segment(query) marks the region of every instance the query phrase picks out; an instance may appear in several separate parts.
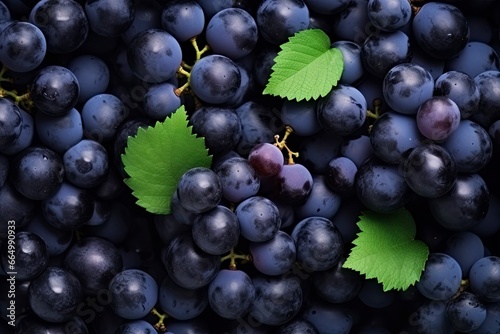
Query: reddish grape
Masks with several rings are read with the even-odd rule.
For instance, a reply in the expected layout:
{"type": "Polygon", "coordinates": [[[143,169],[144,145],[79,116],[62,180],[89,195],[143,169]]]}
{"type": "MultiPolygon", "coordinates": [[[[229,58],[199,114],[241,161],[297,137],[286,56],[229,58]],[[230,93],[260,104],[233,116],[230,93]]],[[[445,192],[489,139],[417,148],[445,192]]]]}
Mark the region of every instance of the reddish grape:
{"type": "Polygon", "coordinates": [[[257,171],[259,175],[264,176],[272,176],[276,175],[280,172],[283,167],[284,163],[284,158],[282,153],[280,149],[276,146],[272,144],[268,143],[259,143],[249,152],[248,160],[252,167],[257,171]]]}

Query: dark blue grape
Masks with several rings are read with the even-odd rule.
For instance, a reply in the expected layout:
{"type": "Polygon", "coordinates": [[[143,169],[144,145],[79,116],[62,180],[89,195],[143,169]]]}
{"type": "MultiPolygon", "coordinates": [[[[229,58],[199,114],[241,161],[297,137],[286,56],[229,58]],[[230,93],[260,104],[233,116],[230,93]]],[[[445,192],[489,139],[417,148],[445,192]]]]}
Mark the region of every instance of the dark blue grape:
{"type": "Polygon", "coordinates": [[[243,57],[249,54],[254,49],[258,39],[258,35],[257,24],[252,16],[247,12],[240,8],[227,8],[216,13],[210,20],[207,25],[205,34],[207,42],[211,49],[217,54],[223,55],[235,60],[243,57]]]}
{"type": "Polygon", "coordinates": [[[152,334],[156,332],[156,329],[148,322],[144,320],[134,320],[136,321],[127,322],[121,325],[117,328],[116,333],[117,334],[152,334]]]}
{"type": "Polygon", "coordinates": [[[365,98],[356,88],[346,85],[338,85],[328,94],[318,100],[317,109],[317,114],[318,120],[324,130],[343,136],[347,136],[360,129],[364,122],[366,117],[367,104],[365,98]]]}
{"type": "Polygon", "coordinates": [[[272,72],[272,67],[275,63],[274,59],[277,55],[279,48],[273,45],[268,45],[266,46],[257,48],[255,51],[256,52],[253,69],[253,77],[256,82],[260,86],[265,86],[269,79],[272,72]]]}
{"type": "Polygon", "coordinates": [[[0,21],[9,20],[11,20],[11,14],[9,8],[4,2],[0,2],[0,21]]]}
{"type": "Polygon", "coordinates": [[[22,109],[19,109],[21,114],[22,120],[21,134],[9,145],[3,149],[0,149],[1,152],[8,155],[14,155],[31,146],[35,137],[35,126],[33,117],[28,113],[22,109]]]}
{"type": "Polygon", "coordinates": [[[493,235],[500,230],[500,221],[496,219],[496,218],[500,212],[500,201],[496,195],[490,192],[489,201],[489,206],[488,211],[484,219],[477,225],[470,230],[475,233],[482,238],[484,237],[488,237],[493,235]]]}
{"type": "Polygon", "coordinates": [[[117,200],[111,200],[111,212],[108,219],[103,223],[99,225],[85,225],[84,230],[89,235],[105,238],[116,245],[123,243],[128,236],[131,228],[131,216],[130,209],[124,204],[117,200]]]}
{"type": "Polygon", "coordinates": [[[176,320],[172,320],[167,322],[167,334],[185,333],[200,334],[211,334],[210,329],[206,321],[198,319],[193,319],[186,321],[176,320]]]}
{"type": "Polygon", "coordinates": [[[402,63],[406,63],[410,62],[412,55],[409,38],[404,32],[398,30],[393,32],[376,32],[368,36],[364,42],[361,51],[361,59],[366,70],[378,78],[384,78],[388,71],[395,66],[402,63]]]}
{"type": "Polygon", "coordinates": [[[147,273],[138,269],[127,269],[115,275],[109,282],[109,296],[111,301],[110,306],[113,311],[122,318],[134,320],[139,319],[147,315],[156,304],[158,297],[158,287],[156,281],[147,273]]]}
{"type": "Polygon", "coordinates": [[[168,82],[162,83],[150,86],[144,96],[143,105],[144,111],[146,115],[155,120],[163,121],[180,107],[182,103],[181,98],[175,94],[176,86],[168,82]]]}
{"type": "Polygon", "coordinates": [[[440,59],[448,59],[453,57],[461,52],[469,40],[469,29],[466,18],[458,8],[450,4],[434,2],[430,2],[423,5],[415,16],[412,22],[412,28],[416,41],[423,50],[431,56],[440,59]]]}
{"type": "Polygon", "coordinates": [[[480,98],[478,112],[471,116],[471,120],[475,121],[485,128],[487,128],[500,117],[499,106],[499,96],[498,87],[500,87],[500,72],[496,70],[492,70],[483,72],[475,77],[474,80],[480,92],[480,98]]]}
{"type": "Polygon", "coordinates": [[[54,256],[59,255],[63,253],[69,248],[73,241],[73,235],[72,231],[64,231],[53,226],[47,222],[44,218],[42,214],[36,214],[33,218],[23,229],[23,231],[27,231],[35,233],[42,238],[45,242],[47,246],[48,252],[50,256],[54,256]]]}
{"type": "Polygon", "coordinates": [[[447,139],[442,145],[447,150],[457,163],[458,172],[473,173],[480,172],[491,160],[493,153],[493,144],[490,137],[485,129],[478,124],[470,120],[462,120],[457,128],[447,139]]]}
{"type": "Polygon", "coordinates": [[[497,320],[500,319],[500,303],[494,303],[485,305],[486,309],[486,318],[483,322],[480,327],[474,330],[469,333],[478,334],[494,334],[500,332],[500,322],[497,320]]]}
{"type": "Polygon", "coordinates": [[[69,148],[63,155],[63,160],[66,178],[74,185],[83,188],[93,188],[100,184],[104,179],[108,171],[108,155],[105,147],[93,140],[83,139],[75,145],[69,148]]]}
{"type": "Polygon", "coordinates": [[[70,320],[76,314],[77,308],[83,297],[80,281],[70,272],[59,267],[47,267],[41,274],[31,281],[28,294],[29,298],[29,303],[32,311],[40,318],[49,322],[61,322],[70,320]]]}
{"type": "Polygon", "coordinates": [[[128,111],[124,104],[114,95],[105,93],[96,95],[87,100],[82,109],[81,114],[84,134],[86,138],[92,139],[100,143],[108,141],[114,137],[118,128],[126,118],[128,115],[128,111]]]}
{"type": "Polygon", "coordinates": [[[178,183],[177,190],[177,194],[181,204],[184,208],[194,213],[201,213],[210,210],[218,205],[223,195],[223,185],[222,181],[217,174],[208,168],[200,167],[195,167],[185,172],[181,177],[178,183]]]}
{"type": "Polygon", "coordinates": [[[210,283],[208,287],[208,299],[212,310],[220,316],[227,319],[239,319],[247,313],[255,299],[256,293],[253,282],[245,272],[240,270],[232,270],[222,269],[210,283]]]}
{"type": "Polygon", "coordinates": [[[500,70],[500,59],[497,53],[493,47],[483,42],[470,40],[458,55],[446,61],[445,68],[448,71],[460,71],[467,74],[473,78],[482,73],[488,71],[496,71],[500,70]]]}
{"type": "Polygon", "coordinates": [[[301,0],[263,0],[259,6],[256,15],[256,22],[260,35],[268,42],[272,44],[281,44],[287,41],[289,37],[293,36],[297,32],[308,28],[309,22],[309,10],[305,3],[301,0]]]}
{"type": "Polygon", "coordinates": [[[496,303],[500,301],[500,291],[499,287],[500,279],[500,257],[492,255],[484,257],[476,261],[472,266],[469,273],[469,280],[471,291],[482,299],[483,301],[491,303],[496,303]]]}
{"type": "Polygon", "coordinates": [[[311,100],[308,101],[304,100],[300,101],[294,100],[285,100],[282,106],[280,116],[283,123],[291,127],[294,131],[294,133],[300,136],[310,136],[321,131],[321,126],[318,120],[316,110],[317,100],[311,100]]]}
{"type": "Polygon", "coordinates": [[[37,200],[43,200],[48,198],[57,192],[63,182],[64,172],[64,166],[60,157],[53,151],[45,147],[37,146],[31,146],[14,156],[11,161],[10,176],[13,186],[23,195],[30,199],[37,200]]]}
{"type": "Polygon", "coordinates": [[[409,198],[410,190],[399,170],[397,165],[390,165],[374,158],[370,158],[359,167],[356,182],[356,194],[359,200],[367,207],[371,210],[378,212],[390,212],[398,209],[404,206],[409,198]]]}
{"type": "Polygon", "coordinates": [[[419,281],[415,285],[418,290],[422,295],[431,300],[438,301],[449,299],[457,292],[460,286],[462,278],[462,274],[460,266],[456,260],[449,255],[442,253],[431,253],[428,257],[422,274],[419,281]]]}
{"type": "MultiPolygon", "coordinates": [[[[348,158],[344,157],[336,157],[331,160],[328,166],[328,172],[325,176],[325,181],[329,188],[335,192],[342,194],[349,194],[353,192],[355,185],[355,180],[358,168],[354,162],[348,158]]],[[[314,190],[314,183],[313,185],[313,192],[314,190]]],[[[335,214],[338,209],[335,210],[335,214]]]]}
{"type": "Polygon", "coordinates": [[[301,164],[296,163],[284,165],[281,171],[275,177],[275,181],[278,199],[285,203],[294,204],[302,203],[306,200],[312,189],[313,183],[313,179],[311,174],[308,169],[301,164]]]}
{"type": "Polygon", "coordinates": [[[335,133],[329,132],[325,130],[321,130],[321,131],[311,136],[309,136],[300,141],[299,146],[299,156],[296,162],[300,163],[305,167],[313,174],[326,174],[328,170],[328,165],[331,160],[339,155],[339,151],[343,141],[343,137],[335,133]]]}
{"type": "Polygon", "coordinates": [[[333,304],[323,302],[318,300],[314,300],[307,305],[305,307],[302,314],[302,318],[314,326],[319,333],[326,334],[349,334],[353,326],[353,316],[345,309],[333,304]]]}
{"type": "Polygon", "coordinates": [[[461,232],[457,232],[451,235],[447,238],[444,253],[445,253],[453,257],[459,264],[462,270],[462,276],[465,278],[469,276],[470,269],[475,262],[484,257],[484,245],[479,236],[471,232],[465,231],[461,232]]]}
{"type": "Polygon", "coordinates": [[[470,332],[480,327],[486,318],[487,312],[485,305],[481,302],[477,296],[469,292],[465,291],[450,301],[446,309],[446,314],[449,321],[453,328],[460,332],[470,332]]]}
{"type": "Polygon", "coordinates": [[[342,53],[344,65],[344,70],[343,68],[342,74],[339,80],[339,84],[350,85],[354,85],[360,82],[360,80],[365,76],[365,70],[362,63],[361,58],[361,46],[353,42],[349,41],[337,41],[332,43],[330,47],[339,49],[342,53]]]}
{"type": "Polygon", "coordinates": [[[41,30],[33,24],[28,22],[16,21],[8,26],[0,32],[0,62],[12,71],[21,72],[27,72],[35,69],[41,64],[46,54],[47,49],[47,45],[45,37],[41,30]]]}
{"type": "Polygon", "coordinates": [[[176,190],[172,196],[170,206],[171,204],[171,212],[175,219],[181,224],[183,224],[187,226],[191,226],[196,218],[198,214],[191,211],[183,207],[180,201],[177,190],[176,190]]]}
{"type": "Polygon", "coordinates": [[[279,327],[279,334],[318,334],[318,332],[313,325],[308,322],[308,321],[296,319],[289,322],[279,327]]]}
{"type": "Polygon", "coordinates": [[[199,136],[204,137],[206,146],[209,150],[211,154],[223,154],[228,152],[236,146],[241,137],[241,122],[238,116],[233,109],[227,108],[222,108],[211,106],[198,108],[190,118],[190,122],[193,127],[193,132],[199,136]]]}
{"type": "Polygon", "coordinates": [[[79,280],[85,293],[91,295],[96,295],[101,293],[106,290],[111,279],[123,269],[123,259],[118,249],[114,244],[107,240],[99,237],[90,236],[81,239],[74,243],[69,249],[64,258],[64,268],[72,272],[79,280]]]}
{"type": "Polygon", "coordinates": [[[198,248],[189,234],[185,234],[174,238],[162,255],[162,260],[171,279],[177,284],[188,289],[196,289],[208,285],[218,273],[220,268],[220,257],[216,255],[209,255],[198,248]]]}
{"type": "Polygon", "coordinates": [[[217,168],[216,172],[221,181],[223,197],[227,200],[234,203],[238,203],[257,194],[260,187],[260,179],[258,174],[246,159],[238,157],[234,157],[225,161],[217,168]]]}
{"type": "Polygon", "coordinates": [[[228,57],[221,55],[214,54],[203,57],[195,63],[191,71],[190,78],[190,83],[193,93],[200,99],[205,102],[212,104],[222,104],[231,100],[236,94],[241,84],[241,74],[237,65],[228,57]]]}
{"type": "Polygon", "coordinates": [[[348,5],[349,1],[343,0],[334,0],[336,1],[328,0],[304,0],[309,9],[318,13],[327,15],[335,13],[340,11],[348,5]]]}
{"type": "Polygon", "coordinates": [[[457,166],[455,161],[447,151],[443,147],[436,144],[428,144],[414,148],[404,162],[403,171],[403,175],[406,182],[413,191],[421,196],[428,198],[435,198],[443,195],[451,189],[455,183],[457,176],[457,166]]]}
{"type": "Polygon", "coordinates": [[[135,6],[133,0],[87,0],[85,3],[85,12],[89,22],[90,28],[93,31],[97,34],[107,37],[115,37],[120,35],[125,32],[132,23],[135,16],[135,6]]]}
{"type": "MultiPolygon", "coordinates": [[[[332,29],[333,34],[340,40],[347,40],[362,45],[366,38],[372,33],[376,31],[376,29],[371,22],[368,15],[368,8],[366,0],[354,0],[352,1],[347,1],[347,6],[343,6],[342,10],[333,16],[332,29]]],[[[345,3],[343,0],[341,2],[345,3]]]]}
{"type": "Polygon", "coordinates": [[[282,275],[292,269],[296,259],[296,249],[294,241],[288,234],[282,231],[278,231],[272,239],[264,242],[254,242],[249,244],[249,250],[252,257],[252,262],[258,271],[266,275],[282,275]]]}
{"type": "Polygon", "coordinates": [[[389,107],[400,113],[407,114],[416,114],[421,104],[433,96],[434,82],[432,75],[426,69],[419,65],[412,63],[402,63],[389,70],[383,80],[383,95],[389,107]]]}
{"type": "Polygon", "coordinates": [[[41,112],[36,113],[35,118],[35,126],[38,137],[44,145],[61,155],[68,149],[83,139],[84,133],[81,114],[74,108],[68,112],[60,116],[50,116],[41,112]]]}
{"type": "Polygon", "coordinates": [[[235,213],[240,226],[241,235],[248,240],[255,242],[262,242],[267,241],[274,237],[278,231],[281,225],[281,218],[277,206],[270,200],[264,197],[258,196],[252,196],[239,203],[235,210],[235,213]]]}
{"type": "Polygon", "coordinates": [[[214,15],[218,12],[224,9],[232,7],[235,5],[235,0],[221,0],[216,2],[209,0],[196,0],[196,1],[202,8],[206,18],[208,20],[214,15]]]}
{"type": "Polygon", "coordinates": [[[353,300],[358,294],[361,289],[364,279],[358,272],[342,267],[344,261],[343,259],[334,266],[326,270],[314,272],[312,276],[312,283],[315,290],[318,295],[327,302],[339,304],[353,300]]]}
{"type": "Polygon", "coordinates": [[[303,300],[303,292],[299,278],[294,277],[288,277],[285,275],[273,277],[259,276],[251,278],[255,289],[255,299],[251,305],[249,313],[255,320],[262,324],[275,326],[284,324],[294,318],[300,310],[303,300]]]}
{"type": "Polygon", "coordinates": [[[449,230],[456,231],[468,230],[480,223],[486,215],[489,205],[489,190],[483,178],[478,174],[458,174],[457,180],[449,192],[440,197],[429,199],[429,208],[432,215],[437,221],[441,225],[449,230]]]}
{"type": "Polygon", "coordinates": [[[437,96],[446,96],[456,103],[460,111],[461,118],[467,118],[477,112],[480,100],[480,92],[473,78],[464,72],[456,71],[448,71],[439,76],[436,80],[435,84],[434,95],[437,96]]]}
{"type": "Polygon", "coordinates": [[[164,29],[175,37],[180,42],[186,41],[201,34],[205,25],[205,18],[203,8],[194,0],[188,1],[177,0],[168,2],[163,8],[161,15],[161,24],[164,29]]]}
{"type": "Polygon", "coordinates": [[[8,173],[9,167],[10,162],[8,158],[2,154],[0,154],[0,189],[4,185],[8,177],[8,173]]]}
{"type": "Polygon", "coordinates": [[[226,207],[219,205],[208,211],[201,213],[195,217],[192,227],[192,233],[193,239],[197,246],[207,253],[215,255],[221,255],[228,252],[237,245],[240,235],[240,225],[237,216],[231,210],[226,207]]]}
{"type": "Polygon", "coordinates": [[[416,43],[412,43],[412,57],[411,62],[420,66],[426,69],[430,73],[435,81],[439,76],[443,74],[445,70],[445,60],[435,58],[425,53],[416,43]]]}
{"type": "Polygon", "coordinates": [[[277,115],[273,114],[269,108],[262,104],[252,101],[248,101],[237,108],[236,111],[240,119],[242,127],[242,134],[239,142],[237,145],[236,150],[241,156],[246,156],[255,145],[265,142],[270,143],[274,142],[274,135],[281,131],[285,128],[284,127],[277,115]]]}
{"type": "Polygon", "coordinates": [[[30,96],[38,110],[51,116],[59,116],[67,113],[77,104],[80,89],[78,80],[74,74],[65,67],[53,65],[45,67],[37,73],[30,87],[30,96]]]}
{"type": "Polygon", "coordinates": [[[14,251],[9,247],[10,243],[4,242],[1,249],[1,265],[4,272],[8,273],[13,272],[12,268],[15,268],[15,276],[17,280],[24,281],[32,280],[45,270],[49,262],[49,256],[50,256],[46,242],[36,233],[27,231],[22,231],[15,234],[15,239],[12,245],[14,251]]]}
{"type": "Polygon", "coordinates": [[[451,325],[446,316],[446,311],[447,301],[433,301],[424,301],[409,317],[409,321],[410,329],[418,333],[430,334],[438,332],[445,334],[452,334],[456,333],[455,329],[451,325]]]}
{"type": "Polygon", "coordinates": [[[188,289],[180,286],[167,276],[162,282],[159,292],[158,301],[162,309],[173,318],[179,320],[187,320],[194,319],[204,311],[207,307],[209,305],[207,287],[204,287],[196,289],[188,289]]]}
{"type": "Polygon", "coordinates": [[[295,217],[299,220],[309,217],[314,216],[322,217],[330,219],[336,214],[341,205],[341,196],[338,194],[329,187],[327,178],[322,175],[315,175],[313,178],[312,188],[305,202],[295,207],[295,217]]]}
{"type": "Polygon", "coordinates": [[[179,43],[172,35],[165,31],[160,29],[149,29],[138,34],[130,43],[128,47],[127,58],[131,69],[138,78],[146,82],[155,83],[160,83],[169,80],[175,75],[181,64],[183,55],[179,43]]]}
{"type": "Polygon", "coordinates": [[[80,91],[78,99],[78,103],[83,104],[90,98],[98,94],[104,93],[108,86],[110,78],[110,74],[109,69],[105,62],[99,57],[91,55],[81,55],[74,58],[68,63],[67,67],[76,77],[80,87],[80,91]]]}
{"type": "Polygon", "coordinates": [[[43,33],[46,39],[47,47],[48,52],[59,54],[66,54],[74,51],[80,47],[88,36],[89,28],[89,23],[83,7],[77,1],[71,0],[44,0],[38,2],[31,10],[29,17],[29,21],[40,29],[43,33]]]}
{"type": "Polygon", "coordinates": [[[338,229],[333,222],[326,218],[313,216],[301,220],[293,229],[291,236],[295,241],[297,252],[297,261],[305,271],[313,271],[326,270],[336,265],[340,260],[344,250],[344,242],[338,229]]]}
{"type": "Polygon", "coordinates": [[[415,118],[413,117],[390,111],[383,114],[375,121],[370,132],[370,140],[374,154],[379,158],[384,161],[391,164],[400,164],[404,162],[410,152],[421,145],[424,139],[423,135],[419,132],[415,118]]]}
{"type": "Polygon", "coordinates": [[[23,122],[23,118],[21,114],[21,109],[11,101],[5,98],[0,98],[0,149],[5,149],[9,147],[20,135],[22,130],[23,122]]]}
{"type": "Polygon", "coordinates": [[[148,29],[161,28],[161,15],[162,5],[154,1],[146,0],[138,2],[134,5],[135,9],[135,13],[134,18],[131,24],[121,35],[124,42],[128,45],[133,39],[136,36],[140,33],[148,29]]]}
{"type": "MultiPolygon", "coordinates": [[[[89,329],[85,322],[81,317],[77,316],[66,322],[55,323],[46,321],[41,319],[33,313],[29,313],[21,318],[18,323],[16,321],[16,334],[45,333],[63,334],[69,331],[74,334],[89,334],[89,329]]],[[[5,330],[8,332],[8,329],[5,330]]]]}
{"type": "Polygon", "coordinates": [[[385,31],[395,31],[405,26],[410,20],[412,16],[412,9],[410,3],[404,0],[368,0],[368,15],[372,24],[378,29],[385,31]]]}
{"type": "Polygon", "coordinates": [[[371,308],[378,309],[384,308],[389,306],[393,303],[395,299],[395,295],[394,291],[384,291],[382,284],[375,279],[365,279],[361,288],[358,294],[358,298],[362,303],[371,308]]]}
{"type": "Polygon", "coordinates": [[[27,225],[33,218],[35,214],[36,205],[36,201],[28,198],[17,191],[10,180],[7,180],[0,188],[0,233],[4,233],[4,238],[7,234],[8,220],[14,220],[16,223],[16,227],[20,228],[27,225]]]}
{"type": "Polygon", "coordinates": [[[42,211],[47,222],[57,228],[68,231],[69,230],[75,230],[84,226],[86,223],[92,216],[94,208],[94,201],[92,195],[85,189],[76,187],[64,181],[56,192],[42,201],[42,211]]]}
{"type": "Polygon", "coordinates": [[[154,215],[154,221],[155,227],[159,237],[165,246],[169,244],[174,238],[184,233],[189,231],[191,227],[182,223],[177,220],[173,214],[166,215],[154,215]]]}
{"type": "MultiPolygon", "coordinates": [[[[361,135],[361,136],[344,140],[340,148],[340,155],[347,158],[355,163],[356,167],[359,168],[365,160],[369,158],[373,153],[373,148],[370,140],[371,136],[361,135]]],[[[369,134],[372,135],[373,133],[373,127],[369,134]]]]}

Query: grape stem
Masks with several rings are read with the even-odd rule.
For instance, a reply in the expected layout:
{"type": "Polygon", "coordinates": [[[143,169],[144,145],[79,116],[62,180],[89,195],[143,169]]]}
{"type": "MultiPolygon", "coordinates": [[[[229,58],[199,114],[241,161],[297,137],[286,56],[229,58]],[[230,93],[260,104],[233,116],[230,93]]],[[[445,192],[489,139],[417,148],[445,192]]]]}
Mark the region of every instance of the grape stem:
{"type": "Polygon", "coordinates": [[[293,128],[287,125],[286,127],[285,134],[284,134],[282,139],[280,141],[279,136],[280,135],[274,135],[275,141],[274,145],[278,147],[281,150],[285,149],[287,151],[288,155],[288,159],[287,164],[291,165],[295,164],[294,159],[295,158],[299,157],[299,153],[298,152],[294,152],[290,150],[286,143],[286,141],[291,133],[293,133],[293,128]]]}
{"type": "Polygon", "coordinates": [[[159,318],[158,322],[154,324],[154,328],[157,330],[159,330],[162,332],[166,332],[166,327],[164,323],[165,319],[169,318],[167,317],[169,316],[165,313],[161,313],[155,308],[154,307],[151,311],[151,313],[159,318]]]}
{"type": "MultiPolygon", "coordinates": [[[[177,73],[182,76],[186,77],[187,79],[186,83],[174,90],[175,96],[180,96],[185,90],[189,88],[190,84],[190,72],[194,66],[189,65],[182,61],[181,65],[178,70],[177,73]]],[[[192,38],[191,37],[190,41],[195,51],[195,63],[200,60],[204,53],[206,53],[210,48],[208,44],[201,49],[199,47],[197,42],[197,38],[196,36],[192,38]]]]}
{"type": "MultiPolygon", "coordinates": [[[[14,90],[8,90],[0,86],[0,97],[6,98],[10,98],[15,104],[20,106],[24,109],[29,111],[33,109],[34,105],[30,95],[29,91],[21,95],[19,95],[17,91],[13,89],[14,90]]],[[[9,70],[3,65],[0,71],[0,83],[5,82],[11,83],[14,81],[10,78],[6,78],[5,74],[9,70]]]]}
{"type": "Polygon", "coordinates": [[[236,260],[239,259],[243,261],[244,262],[251,261],[251,257],[250,255],[242,254],[237,254],[234,252],[234,248],[230,250],[229,254],[224,256],[221,258],[221,262],[223,262],[229,259],[230,261],[229,266],[228,266],[230,270],[235,270],[237,269],[236,260]]]}
{"type": "Polygon", "coordinates": [[[198,45],[196,36],[191,39],[190,38],[191,45],[192,43],[194,50],[195,48],[196,55],[195,62],[199,60],[200,60],[204,53],[208,51],[210,48],[208,44],[204,46],[204,48],[200,50],[198,45]]]}
{"type": "Polygon", "coordinates": [[[375,119],[375,120],[379,118],[380,114],[381,104],[382,106],[382,100],[377,98],[372,103],[373,109],[373,113],[371,110],[367,110],[367,117],[375,119]]]}

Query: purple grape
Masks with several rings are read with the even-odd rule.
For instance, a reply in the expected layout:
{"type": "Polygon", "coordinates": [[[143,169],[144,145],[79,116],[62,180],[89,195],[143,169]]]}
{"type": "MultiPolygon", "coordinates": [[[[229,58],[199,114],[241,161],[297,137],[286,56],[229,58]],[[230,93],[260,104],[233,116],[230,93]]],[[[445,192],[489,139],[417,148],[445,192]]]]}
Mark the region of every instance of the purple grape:
{"type": "Polygon", "coordinates": [[[432,140],[441,141],[445,139],[453,133],[457,128],[459,124],[461,115],[458,107],[454,101],[447,97],[441,96],[435,96],[423,103],[419,108],[416,117],[417,125],[420,132],[426,137],[432,140]]]}
{"type": "Polygon", "coordinates": [[[247,159],[254,169],[262,176],[273,176],[278,174],[281,170],[284,164],[284,159],[283,154],[279,148],[275,145],[268,143],[260,143],[255,146],[250,152],[247,159]]]}

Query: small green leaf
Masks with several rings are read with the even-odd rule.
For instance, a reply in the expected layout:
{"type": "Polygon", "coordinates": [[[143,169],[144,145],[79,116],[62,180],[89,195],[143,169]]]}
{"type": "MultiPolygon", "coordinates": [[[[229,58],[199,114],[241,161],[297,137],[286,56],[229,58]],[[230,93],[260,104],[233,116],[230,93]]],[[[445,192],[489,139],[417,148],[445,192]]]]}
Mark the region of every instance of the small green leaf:
{"type": "Polygon", "coordinates": [[[392,289],[405,290],[419,280],[429,253],[427,245],[421,241],[414,240],[416,229],[414,220],[410,212],[404,208],[392,213],[385,213],[365,212],[360,218],[358,225],[361,231],[353,242],[354,246],[343,266],[358,271],[369,279],[376,278],[383,286],[384,292],[392,289]]]}
{"type": "Polygon", "coordinates": [[[136,136],[128,138],[127,146],[122,157],[124,168],[129,177],[123,181],[133,190],[132,194],[138,199],[137,204],[153,214],[170,214],[170,204],[171,198],[176,189],[178,181],[183,174],[188,170],[195,167],[211,167],[212,157],[206,148],[204,138],[198,137],[192,133],[192,127],[188,125],[187,115],[183,105],[163,122],[157,122],[154,127],[140,128],[136,136]]]}
{"type": "Polygon", "coordinates": [[[308,29],[297,33],[289,39],[289,41],[281,45],[281,50],[275,58],[275,63],[272,68],[273,71],[263,93],[282,97],[283,98],[301,100],[317,99],[328,94],[332,87],[336,85],[342,74],[344,65],[342,52],[339,49],[330,47],[331,43],[329,37],[320,29],[308,29]]]}

